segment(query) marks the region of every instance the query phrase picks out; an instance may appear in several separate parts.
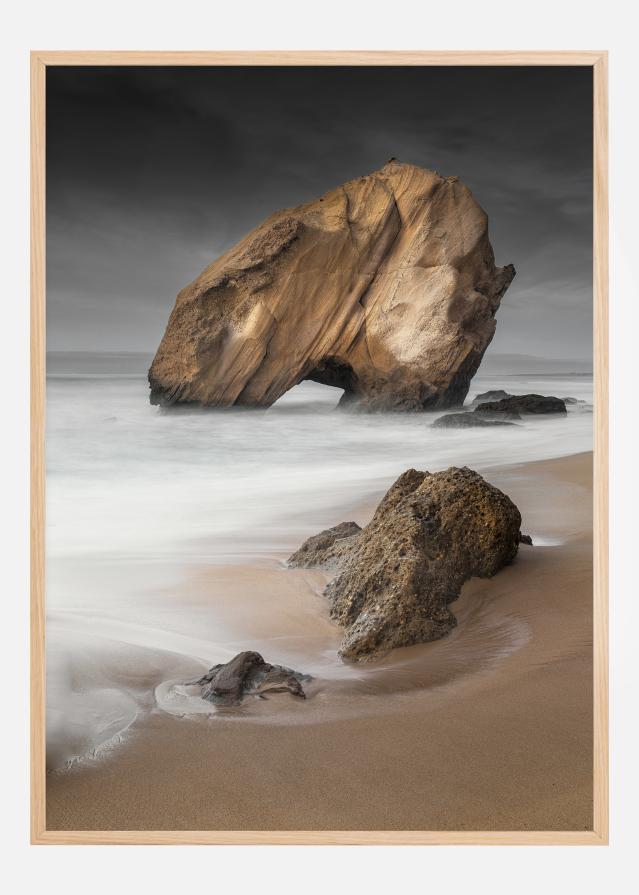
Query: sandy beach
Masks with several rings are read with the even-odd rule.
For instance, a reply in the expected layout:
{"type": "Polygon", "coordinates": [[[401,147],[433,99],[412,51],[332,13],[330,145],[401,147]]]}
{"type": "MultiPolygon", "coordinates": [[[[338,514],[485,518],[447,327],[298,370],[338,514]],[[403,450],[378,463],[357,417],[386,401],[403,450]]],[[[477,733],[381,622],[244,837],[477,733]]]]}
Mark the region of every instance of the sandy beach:
{"type": "MultiPolygon", "coordinates": [[[[584,453],[563,458],[492,469],[483,474],[512,498],[522,512],[522,531],[543,534],[534,547],[521,546],[517,560],[491,580],[471,580],[452,608],[460,621],[457,630],[440,642],[402,650],[344,679],[315,681],[304,704],[285,694],[261,704],[255,717],[176,717],[157,709],[132,726],[121,745],[104,756],[48,775],[47,826],[49,830],[322,830],[580,830],[592,827],[592,454],[584,453]]],[[[245,622],[248,634],[274,622],[264,595],[286,580],[275,621],[334,647],[341,632],[330,623],[318,592],[323,576],[273,567],[269,570],[239,566],[220,575],[225,582],[252,575],[262,609],[245,622]],[[304,575],[305,596],[296,595],[304,575]]],[[[203,608],[219,570],[214,568],[197,574],[203,608]]],[[[360,507],[352,516],[364,523],[371,507],[360,507]]],[[[227,615],[232,616],[232,588],[225,587],[227,615]]]]}

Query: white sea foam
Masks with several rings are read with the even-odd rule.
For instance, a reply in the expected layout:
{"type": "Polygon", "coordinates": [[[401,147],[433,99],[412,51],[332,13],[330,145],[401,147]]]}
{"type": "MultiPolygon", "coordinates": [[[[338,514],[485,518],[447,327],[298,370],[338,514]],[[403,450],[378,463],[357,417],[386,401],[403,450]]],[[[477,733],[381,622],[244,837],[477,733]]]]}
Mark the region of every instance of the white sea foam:
{"type": "MultiPolygon", "coordinates": [[[[545,459],[592,449],[592,378],[584,375],[477,376],[469,396],[493,388],[575,397],[587,403],[570,405],[567,418],[527,418],[521,426],[472,430],[431,429],[432,415],[356,415],[333,411],[340,392],[304,382],[267,411],[191,411],[168,413],[150,405],[144,375],[122,367],[105,371],[85,360],[81,370],[68,368],[49,377],[47,387],[47,659],[49,764],[57,767],[110,741],[154,704],[153,689],[168,679],[188,680],[212,663],[229,658],[246,644],[241,621],[243,594],[237,591],[238,619],[221,619],[185,586],[185,567],[247,563],[285,557],[307,536],[352,515],[350,508],[377,499],[402,471],[410,467],[434,471],[450,465],[469,465],[483,472],[495,465],[545,459]]],[[[267,658],[336,678],[356,674],[339,663],[328,623],[326,637],[313,638],[308,633],[279,637],[275,628],[258,642],[271,650],[267,658]]],[[[540,530],[533,538],[539,544],[552,542],[553,536],[540,530]]]]}

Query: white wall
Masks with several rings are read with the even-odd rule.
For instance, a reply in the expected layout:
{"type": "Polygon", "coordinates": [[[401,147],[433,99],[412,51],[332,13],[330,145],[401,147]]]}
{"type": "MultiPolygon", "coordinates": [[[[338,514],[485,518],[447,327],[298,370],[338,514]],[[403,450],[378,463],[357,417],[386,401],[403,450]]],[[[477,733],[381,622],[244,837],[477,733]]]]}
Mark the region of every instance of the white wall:
{"type": "Polygon", "coordinates": [[[143,887],[152,893],[245,892],[254,885],[257,892],[342,892],[356,886],[366,891],[528,892],[629,891],[634,872],[637,785],[638,602],[633,578],[637,541],[630,486],[636,485],[636,441],[629,431],[637,419],[635,373],[638,292],[636,271],[638,143],[636,33],[627,2],[485,2],[345,2],[223,2],[111,0],[107,3],[33,0],[4,6],[2,37],[2,166],[2,351],[2,474],[0,543],[7,561],[2,568],[3,751],[4,875],[15,872],[11,892],[133,892],[143,887]],[[608,848],[449,848],[253,849],[70,847],[28,847],[27,649],[28,295],[28,49],[610,49],[612,144],[611,410],[613,426],[611,606],[612,636],[612,845],[608,848]]]}

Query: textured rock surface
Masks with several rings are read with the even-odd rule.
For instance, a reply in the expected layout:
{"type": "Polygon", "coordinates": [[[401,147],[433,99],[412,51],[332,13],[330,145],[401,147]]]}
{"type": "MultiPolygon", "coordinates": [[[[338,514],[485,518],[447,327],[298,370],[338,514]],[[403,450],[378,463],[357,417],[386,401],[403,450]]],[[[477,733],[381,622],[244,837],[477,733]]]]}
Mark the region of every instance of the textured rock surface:
{"type": "Polygon", "coordinates": [[[462,584],[472,576],[490,577],[515,557],[519,546],[521,517],[517,508],[508,497],[469,468],[453,468],[434,474],[411,469],[401,475],[380,503],[370,523],[358,534],[352,535],[337,561],[339,572],[326,586],[325,595],[330,599],[330,616],[347,629],[339,651],[343,657],[356,660],[374,657],[394,648],[437,639],[448,633],[457,622],[448,605],[459,596],[462,584]]]}
{"type": "Polygon", "coordinates": [[[560,398],[535,394],[513,395],[500,400],[482,403],[475,407],[475,412],[484,414],[507,413],[534,414],[551,414],[556,413],[563,414],[567,413],[565,402],[560,398]]]}
{"type": "Polygon", "coordinates": [[[467,188],[456,179],[392,160],[379,171],[344,184],[308,204],[275,213],[180,292],[149,373],[152,403],[194,402],[212,406],[269,406],[298,382],[308,379],[345,389],[344,403],[357,401],[363,410],[412,410],[461,404],[495,330],[495,313],[515,271],[512,265],[498,269],[488,237],[487,217],[467,188]]]}
{"type": "Polygon", "coordinates": [[[306,540],[299,549],[288,560],[288,564],[293,567],[323,567],[328,568],[333,567],[348,548],[352,542],[352,538],[362,531],[361,527],[353,521],[341,523],[306,540]]]}
{"type": "Polygon", "coordinates": [[[238,705],[246,696],[261,696],[266,692],[289,692],[297,697],[306,698],[301,683],[304,679],[309,681],[309,677],[286,667],[267,663],[258,652],[246,651],[238,654],[227,663],[214,666],[196,683],[200,685],[202,698],[220,705],[238,705]]]}
{"type": "Polygon", "coordinates": [[[470,412],[457,413],[447,414],[435,420],[432,425],[437,428],[462,428],[485,427],[515,425],[510,420],[485,418],[481,415],[477,415],[470,412]]]}

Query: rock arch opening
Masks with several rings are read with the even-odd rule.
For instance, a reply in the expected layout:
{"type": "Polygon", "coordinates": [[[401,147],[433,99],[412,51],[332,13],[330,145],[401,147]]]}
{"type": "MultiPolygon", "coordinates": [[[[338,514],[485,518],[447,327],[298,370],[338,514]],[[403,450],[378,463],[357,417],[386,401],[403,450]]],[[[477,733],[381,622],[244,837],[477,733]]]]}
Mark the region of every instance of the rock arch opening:
{"type": "Polygon", "coordinates": [[[357,385],[357,378],[350,364],[334,356],[329,356],[318,363],[304,376],[302,380],[280,397],[276,403],[277,407],[297,405],[324,405],[331,408],[342,407],[354,401],[357,385]]]}
{"type": "Polygon", "coordinates": [[[291,388],[278,399],[272,406],[277,410],[291,410],[308,411],[320,410],[333,411],[344,399],[344,391],[338,387],[325,385],[306,378],[291,388]]]}
{"type": "Polygon", "coordinates": [[[327,357],[314,367],[304,378],[311,381],[336,388],[342,389],[346,395],[352,395],[356,392],[357,378],[352,367],[349,363],[342,360],[336,357],[327,357]]]}

